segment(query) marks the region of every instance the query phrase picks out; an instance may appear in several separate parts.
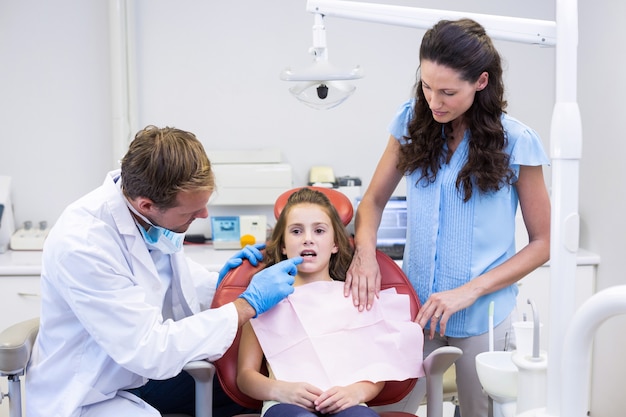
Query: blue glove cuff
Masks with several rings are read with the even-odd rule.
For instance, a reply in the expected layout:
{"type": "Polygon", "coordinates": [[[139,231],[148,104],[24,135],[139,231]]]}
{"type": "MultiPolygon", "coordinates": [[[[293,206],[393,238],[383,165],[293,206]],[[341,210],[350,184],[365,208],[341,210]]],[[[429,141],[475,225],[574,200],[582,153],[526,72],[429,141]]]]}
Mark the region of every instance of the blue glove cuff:
{"type": "Polygon", "coordinates": [[[248,302],[253,308],[255,310],[255,314],[252,318],[256,318],[260,312],[258,307],[255,304],[250,296],[250,295],[245,292],[238,296],[240,297],[237,298],[241,298],[248,302]]]}

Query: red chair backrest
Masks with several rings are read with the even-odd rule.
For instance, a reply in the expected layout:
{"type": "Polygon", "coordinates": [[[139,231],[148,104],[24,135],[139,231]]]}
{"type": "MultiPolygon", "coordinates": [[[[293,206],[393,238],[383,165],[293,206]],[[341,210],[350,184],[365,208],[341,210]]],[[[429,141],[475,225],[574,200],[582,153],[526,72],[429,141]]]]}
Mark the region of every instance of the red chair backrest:
{"type": "MultiPolygon", "coordinates": [[[[376,255],[381,275],[381,289],[395,288],[398,293],[407,294],[410,300],[411,316],[413,319],[417,316],[420,306],[420,301],[414,289],[398,264],[387,255],[380,251],[376,251],[376,255]]],[[[371,406],[381,406],[395,403],[401,400],[412,391],[418,379],[410,379],[403,381],[387,381],[383,390],[379,393],[377,397],[367,403],[371,406]]]]}
{"type": "MultiPolygon", "coordinates": [[[[254,399],[241,392],[238,388],[236,380],[237,372],[238,350],[241,332],[239,330],[231,346],[221,358],[215,362],[218,377],[225,392],[235,401],[245,407],[253,409],[261,409],[262,402],[254,399]]],[[[245,260],[242,265],[230,271],[224,278],[217,289],[211,307],[216,308],[233,301],[246,289],[254,274],[262,269],[266,265],[262,263],[255,267],[245,260]]],[[[394,287],[398,293],[406,294],[410,297],[411,317],[416,318],[420,306],[419,299],[404,273],[397,263],[384,253],[377,251],[377,259],[381,274],[381,290],[394,287]]],[[[368,403],[372,406],[392,404],[401,400],[412,390],[416,383],[416,378],[404,381],[388,381],[377,397],[368,403]]],[[[345,226],[350,222],[353,212],[352,204],[346,196],[335,190],[319,187],[310,187],[324,192],[329,198],[338,211],[345,226]]],[[[298,189],[288,191],[278,197],[274,211],[277,218],[285,205],[289,195],[298,189]]]]}
{"type": "MultiPolygon", "coordinates": [[[[220,359],[215,362],[218,377],[223,389],[229,397],[242,406],[252,409],[260,409],[262,405],[261,401],[252,398],[241,392],[238,388],[236,378],[237,374],[238,348],[242,329],[238,329],[237,334],[231,346],[220,359]]],[[[248,261],[244,261],[242,265],[232,270],[225,276],[217,289],[212,303],[211,308],[216,308],[233,301],[246,289],[254,274],[262,269],[266,265],[262,263],[255,267],[251,265],[248,261]]]]}

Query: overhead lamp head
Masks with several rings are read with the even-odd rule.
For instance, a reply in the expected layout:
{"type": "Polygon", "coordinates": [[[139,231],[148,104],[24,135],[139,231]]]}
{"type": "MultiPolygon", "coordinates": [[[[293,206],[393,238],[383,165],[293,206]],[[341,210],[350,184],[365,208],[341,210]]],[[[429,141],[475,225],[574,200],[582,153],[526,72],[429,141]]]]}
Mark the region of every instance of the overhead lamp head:
{"type": "Polygon", "coordinates": [[[299,83],[289,89],[292,95],[302,102],[310,107],[320,110],[330,109],[337,106],[343,102],[355,91],[356,87],[341,81],[311,81],[299,83]]]}
{"type": "Polygon", "coordinates": [[[351,70],[347,71],[340,71],[324,60],[316,60],[313,65],[303,70],[298,71],[294,71],[290,68],[286,68],[280,75],[281,79],[287,81],[295,81],[300,82],[289,90],[296,98],[311,107],[318,109],[330,109],[344,102],[357,88],[343,81],[357,79],[363,77],[363,70],[358,66],[351,70]]]}
{"type": "Polygon", "coordinates": [[[289,67],[282,71],[280,75],[281,80],[288,81],[341,81],[358,79],[363,77],[363,69],[358,65],[351,70],[340,70],[332,65],[326,60],[316,60],[312,65],[304,69],[296,71],[289,67]]]}
{"type": "Polygon", "coordinates": [[[322,14],[314,13],[313,45],[308,52],[315,56],[313,64],[305,69],[297,71],[287,68],[281,72],[280,78],[285,81],[295,81],[300,83],[290,89],[290,92],[299,100],[316,109],[331,109],[344,101],[354,92],[355,87],[342,81],[357,79],[363,77],[363,70],[358,66],[351,70],[339,70],[328,62],[325,31],[322,14]]]}

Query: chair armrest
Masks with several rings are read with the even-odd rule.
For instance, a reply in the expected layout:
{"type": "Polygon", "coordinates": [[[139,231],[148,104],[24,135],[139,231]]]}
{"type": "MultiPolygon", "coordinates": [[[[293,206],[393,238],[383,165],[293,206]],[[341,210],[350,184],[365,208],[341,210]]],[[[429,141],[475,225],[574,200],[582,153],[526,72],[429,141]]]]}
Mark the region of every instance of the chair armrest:
{"type": "Polygon", "coordinates": [[[449,401],[454,402],[458,396],[458,392],[456,384],[456,374],[455,365],[453,364],[444,372],[443,377],[443,389],[444,401],[449,401]]]}
{"type": "Polygon", "coordinates": [[[11,326],[0,333],[0,374],[5,375],[12,375],[22,373],[26,366],[30,358],[32,350],[39,328],[39,318],[34,318],[29,320],[21,322],[11,326]]]}
{"type": "Polygon", "coordinates": [[[204,360],[196,360],[188,363],[182,368],[194,378],[195,382],[196,404],[195,403],[196,417],[212,417],[213,401],[213,383],[215,372],[215,367],[211,362],[204,360]]]}
{"type": "Polygon", "coordinates": [[[462,350],[458,348],[450,346],[444,346],[435,350],[424,359],[423,366],[426,375],[427,385],[427,417],[442,417],[443,413],[443,376],[446,371],[462,354],[462,350]]]}

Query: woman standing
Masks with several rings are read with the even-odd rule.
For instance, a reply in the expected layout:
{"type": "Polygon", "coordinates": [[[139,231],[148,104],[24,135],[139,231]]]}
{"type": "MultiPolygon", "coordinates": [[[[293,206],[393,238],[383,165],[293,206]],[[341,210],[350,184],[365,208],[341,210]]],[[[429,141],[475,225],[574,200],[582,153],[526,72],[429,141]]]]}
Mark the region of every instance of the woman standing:
{"type": "Polygon", "coordinates": [[[351,295],[359,309],[370,308],[380,288],[379,268],[375,260],[376,238],[383,208],[403,176],[407,176],[408,223],[403,268],[421,299],[422,307],[417,319],[425,331],[424,356],[443,344],[459,347],[465,352],[456,363],[457,385],[462,417],[485,417],[489,405],[476,375],[475,356],[488,348],[488,307],[494,301],[495,350],[504,350],[512,335],[511,319],[516,303],[517,288],[516,282],[549,259],[550,203],[541,167],[549,162],[536,132],[507,114],[500,56],[481,25],[470,19],[456,21],[441,21],[425,33],[420,49],[420,65],[415,97],[404,103],[389,126],[390,138],[356,214],[355,253],[345,284],[345,296],[351,295]],[[515,246],[515,218],[519,202],[530,242],[516,254],[515,246]]]}

